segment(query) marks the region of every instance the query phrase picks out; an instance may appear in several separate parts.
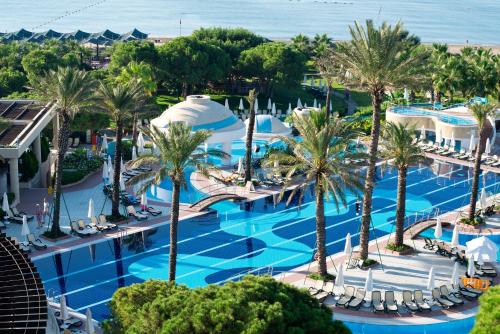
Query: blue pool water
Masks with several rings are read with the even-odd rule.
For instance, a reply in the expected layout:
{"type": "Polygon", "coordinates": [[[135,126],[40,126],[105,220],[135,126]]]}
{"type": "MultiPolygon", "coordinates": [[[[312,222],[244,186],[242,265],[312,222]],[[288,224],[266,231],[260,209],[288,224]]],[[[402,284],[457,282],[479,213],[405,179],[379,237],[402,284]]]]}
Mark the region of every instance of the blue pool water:
{"type": "MultiPolygon", "coordinates": [[[[314,201],[311,188],[305,195],[304,201],[300,207],[295,199],[288,208],[282,203],[276,203],[273,196],[250,203],[221,202],[212,207],[218,211],[206,217],[182,221],[179,226],[178,263],[177,282],[193,287],[235,279],[248,272],[263,273],[273,270],[274,274],[286,271],[311,261],[315,242],[314,201]]],[[[109,240],[35,261],[49,295],[65,294],[70,307],[83,311],[90,306],[97,319],[104,319],[110,314],[107,305],[115,289],[152,278],[166,279],[168,274],[169,225],[167,224],[159,228],[113,240],[109,240]]],[[[435,164],[431,168],[423,166],[411,168],[408,178],[407,216],[421,215],[432,210],[448,211],[465,205],[469,199],[470,182],[468,170],[462,167],[445,164],[435,164]]],[[[394,224],[397,172],[390,170],[379,170],[373,205],[373,219],[375,227],[371,239],[393,232],[394,224]]],[[[354,207],[355,197],[351,194],[348,198],[349,206],[337,212],[334,203],[326,203],[327,243],[327,252],[331,254],[343,250],[345,234],[352,233],[354,246],[358,243],[359,220],[354,207]]],[[[500,181],[493,172],[486,175],[487,192],[497,192],[500,181]]]]}
{"type": "Polygon", "coordinates": [[[401,106],[397,106],[390,109],[390,111],[395,113],[407,115],[422,116],[432,116],[437,117],[440,121],[451,124],[456,125],[473,125],[476,123],[473,119],[455,116],[423,109],[412,107],[401,106]]]}

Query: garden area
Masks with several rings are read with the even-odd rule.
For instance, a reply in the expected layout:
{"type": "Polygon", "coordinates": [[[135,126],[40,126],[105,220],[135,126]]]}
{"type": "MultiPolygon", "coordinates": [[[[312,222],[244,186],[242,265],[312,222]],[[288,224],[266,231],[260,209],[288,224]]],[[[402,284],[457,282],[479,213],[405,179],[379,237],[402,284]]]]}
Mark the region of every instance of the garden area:
{"type": "Polygon", "coordinates": [[[87,176],[96,171],[99,170],[102,165],[103,161],[101,157],[95,156],[88,151],[84,149],[76,149],[76,150],[66,155],[63,164],[63,169],[62,184],[65,185],[72,184],[82,180],[87,176]]]}

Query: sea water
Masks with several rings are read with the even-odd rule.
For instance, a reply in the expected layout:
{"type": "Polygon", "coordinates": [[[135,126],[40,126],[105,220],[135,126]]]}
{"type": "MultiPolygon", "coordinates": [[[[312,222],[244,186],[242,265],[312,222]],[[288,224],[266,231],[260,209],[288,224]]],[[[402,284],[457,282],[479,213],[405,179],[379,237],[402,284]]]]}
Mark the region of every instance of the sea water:
{"type": "Polygon", "coordinates": [[[67,0],[0,0],[0,32],[13,31],[22,28],[38,31],[53,29],[58,31],[67,32],[79,29],[94,32],[109,29],[122,33],[129,31],[134,27],[152,35],[170,36],[187,35],[197,28],[214,26],[231,27],[244,27],[270,38],[279,39],[287,39],[300,33],[312,36],[317,33],[326,33],[336,39],[348,39],[348,25],[357,20],[363,21],[369,18],[379,23],[386,20],[392,23],[401,20],[411,32],[421,37],[424,42],[500,44],[500,0],[494,0],[83,0],[79,1],[67,0]]]}

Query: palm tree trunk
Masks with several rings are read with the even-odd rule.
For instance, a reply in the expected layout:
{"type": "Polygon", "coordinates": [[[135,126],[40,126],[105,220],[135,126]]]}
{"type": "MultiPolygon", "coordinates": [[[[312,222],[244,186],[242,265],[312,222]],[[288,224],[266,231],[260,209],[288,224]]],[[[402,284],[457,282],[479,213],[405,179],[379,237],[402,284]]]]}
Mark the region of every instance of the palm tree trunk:
{"type": "Polygon", "coordinates": [[[381,105],[383,98],[384,90],[382,89],[372,91],[372,105],[373,109],[372,118],[371,141],[369,151],[369,162],[365,182],[363,202],[361,222],[360,241],[360,256],[362,260],[367,259],[368,255],[369,232],[371,220],[372,198],[374,186],[376,170],[376,163],[378,155],[378,145],[380,133],[380,119],[381,105]]]}
{"type": "Polygon", "coordinates": [[[406,206],[406,191],[407,171],[407,167],[400,167],[398,170],[398,182],[397,199],[396,222],[396,231],[395,246],[403,246],[404,225],[406,206]]]}
{"type": "Polygon", "coordinates": [[[245,164],[245,183],[251,180],[252,175],[251,174],[252,150],[253,136],[255,121],[255,112],[254,108],[255,100],[251,98],[250,103],[250,110],[249,121],[247,129],[246,140],[245,164]]]}
{"type": "Polygon", "coordinates": [[[477,147],[475,160],[474,165],[472,182],[471,193],[468,217],[470,221],[474,220],[476,208],[476,204],[478,197],[479,178],[481,171],[481,158],[483,150],[482,139],[482,134],[481,132],[478,139],[478,143],[477,147]]]}
{"type": "Polygon", "coordinates": [[[120,185],[121,165],[122,147],[122,143],[123,125],[121,121],[118,121],[116,131],[116,139],[114,159],[114,169],[113,182],[112,205],[112,216],[120,216],[119,206],[120,202],[120,185]]]}
{"type": "Polygon", "coordinates": [[[137,143],[138,132],[137,129],[138,118],[138,114],[136,111],[133,115],[133,119],[132,136],[132,147],[135,147],[137,143]]]}
{"type": "Polygon", "coordinates": [[[316,181],[316,227],[317,249],[318,274],[324,277],[327,275],[326,254],[326,231],[325,224],[324,201],[324,192],[316,181]]]}
{"type": "Polygon", "coordinates": [[[51,231],[53,235],[57,235],[61,234],[60,227],[60,216],[61,194],[61,190],[63,171],[63,167],[64,157],[67,150],[68,144],[69,130],[70,132],[69,126],[70,118],[64,114],[61,115],[58,115],[59,132],[58,133],[57,144],[58,150],[56,164],[56,170],[54,188],[54,207],[51,231]]]}
{"type": "Polygon", "coordinates": [[[180,187],[180,183],[173,180],[172,202],[171,213],[170,236],[169,266],[169,281],[174,282],[176,277],[176,268],[177,246],[177,235],[179,215],[179,209],[180,187]]]}
{"type": "Polygon", "coordinates": [[[330,109],[331,91],[331,81],[329,81],[327,82],[327,86],[326,103],[326,113],[327,117],[331,117],[330,116],[332,112],[330,109]]]}

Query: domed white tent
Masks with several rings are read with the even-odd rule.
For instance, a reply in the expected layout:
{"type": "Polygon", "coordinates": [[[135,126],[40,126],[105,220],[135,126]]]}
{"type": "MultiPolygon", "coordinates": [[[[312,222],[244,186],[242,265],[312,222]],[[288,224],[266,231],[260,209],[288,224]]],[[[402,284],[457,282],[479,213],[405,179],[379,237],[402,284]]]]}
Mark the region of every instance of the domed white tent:
{"type": "MultiPolygon", "coordinates": [[[[287,136],[291,135],[291,129],[286,126],[277,118],[271,115],[256,115],[255,119],[254,134],[254,138],[259,139],[265,140],[269,140],[276,136],[287,136]]],[[[246,127],[248,127],[249,120],[247,119],[245,122],[246,127]]]]}
{"type": "Polygon", "coordinates": [[[231,145],[234,140],[240,140],[245,134],[245,127],[242,121],[233,115],[232,111],[220,104],[211,100],[209,96],[200,95],[187,96],[186,101],[177,104],[167,109],[157,118],[151,120],[151,125],[155,126],[161,130],[168,131],[168,126],[170,122],[183,122],[191,127],[194,131],[203,129],[212,131],[212,135],[207,142],[209,144],[222,144],[222,149],[227,153],[231,153],[231,145]]]}

